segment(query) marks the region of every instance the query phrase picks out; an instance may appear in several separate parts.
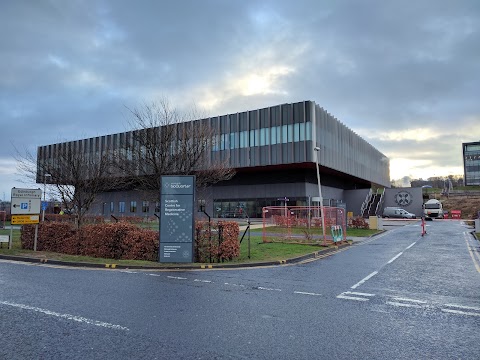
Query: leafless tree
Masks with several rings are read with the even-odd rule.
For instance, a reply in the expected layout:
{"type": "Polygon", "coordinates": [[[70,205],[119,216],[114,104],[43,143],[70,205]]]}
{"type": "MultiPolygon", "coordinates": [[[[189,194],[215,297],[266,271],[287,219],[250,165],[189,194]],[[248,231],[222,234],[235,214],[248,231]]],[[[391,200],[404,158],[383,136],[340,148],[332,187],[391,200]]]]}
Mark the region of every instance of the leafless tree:
{"type": "Polygon", "coordinates": [[[158,101],[150,104],[145,103],[138,108],[128,109],[128,123],[133,130],[130,137],[125,139],[116,154],[118,168],[130,182],[130,186],[137,189],[154,191],[159,192],[161,175],[196,175],[197,188],[203,188],[220,181],[229,179],[236,173],[229,165],[229,159],[212,160],[210,156],[211,150],[218,138],[214,128],[204,121],[199,120],[191,121],[202,116],[196,108],[182,114],[171,106],[167,98],[162,98],[158,101]]]}
{"type": "Polygon", "coordinates": [[[64,142],[57,145],[53,154],[48,158],[43,158],[40,153],[35,156],[28,150],[23,154],[16,150],[17,169],[23,177],[34,181],[39,184],[48,183],[53,192],[53,196],[61,199],[63,208],[72,214],[76,215],[77,225],[81,226],[85,216],[95,201],[97,194],[110,190],[119,184],[114,175],[112,149],[105,149],[98,153],[87,152],[83,149],[75,148],[71,142],[64,142]]]}

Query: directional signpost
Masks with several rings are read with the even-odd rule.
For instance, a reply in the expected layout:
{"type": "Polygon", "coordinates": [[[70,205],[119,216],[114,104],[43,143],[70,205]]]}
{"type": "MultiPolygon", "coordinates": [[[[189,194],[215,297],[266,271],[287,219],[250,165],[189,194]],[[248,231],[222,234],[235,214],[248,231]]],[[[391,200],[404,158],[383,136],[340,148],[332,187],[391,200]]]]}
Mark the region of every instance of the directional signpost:
{"type": "MultiPolygon", "coordinates": [[[[36,251],[39,219],[40,212],[42,191],[39,189],[26,189],[12,188],[11,195],[11,224],[13,225],[36,224],[34,246],[34,251],[36,251]]],[[[9,245],[9,249],[11,249],[13,236],[12,235],[13,231],[11,227],[11,233],[9,245]]]]}

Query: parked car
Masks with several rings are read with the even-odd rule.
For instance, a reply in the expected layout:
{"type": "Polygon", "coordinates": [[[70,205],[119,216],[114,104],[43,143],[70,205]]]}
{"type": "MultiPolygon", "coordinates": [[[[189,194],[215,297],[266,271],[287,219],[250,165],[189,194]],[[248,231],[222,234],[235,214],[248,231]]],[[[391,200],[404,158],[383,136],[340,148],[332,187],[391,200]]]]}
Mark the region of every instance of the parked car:
{"type": "Polygon", "coordinates": [[[395,207],[386,207],[383,212],[383,217],[386,218],[398,218],[411,219],[415,219],[416,215],[409,212],[401,208],[395,207]]]}

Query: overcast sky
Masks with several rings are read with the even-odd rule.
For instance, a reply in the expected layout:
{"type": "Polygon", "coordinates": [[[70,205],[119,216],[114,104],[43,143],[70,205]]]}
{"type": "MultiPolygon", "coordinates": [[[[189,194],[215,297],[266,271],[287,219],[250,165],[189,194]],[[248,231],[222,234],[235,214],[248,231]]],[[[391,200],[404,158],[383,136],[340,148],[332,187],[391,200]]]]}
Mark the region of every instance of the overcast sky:
{"type": "Polygon", "coordinates": [[[211,116],[312,99],[390,158],[392,180],[404,177],[421,178],[463,173],[461,142],[480,141],[480,0],[401,0],[397,1],[283,0],[173,0],[169,1],[85,0],[2,0],[0,7],[0,198],[9,200],[12,187],[24,187],[16,173],[15,149],[36,151],[37,146],[124,131],[128,130],[125,107],[131,107],[166,96],[178,108],[195,103],[211,116]]]}

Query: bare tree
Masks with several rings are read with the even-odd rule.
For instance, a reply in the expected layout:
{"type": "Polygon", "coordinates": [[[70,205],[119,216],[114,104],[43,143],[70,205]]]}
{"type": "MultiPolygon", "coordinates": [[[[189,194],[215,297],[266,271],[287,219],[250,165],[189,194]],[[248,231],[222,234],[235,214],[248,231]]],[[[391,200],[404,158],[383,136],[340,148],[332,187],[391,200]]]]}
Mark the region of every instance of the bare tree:
{"type": "Polygon", "coordinates": [[[229,159],[216,160],[212,161],[210,157],[211,150],[218,140],[215,130],[207,121],[197,120],[191,120],[200,118],[198,110],[194,108],[190,111],[182,114],[170,106],[168,99],[163,98],[156,102],[149,104],[144,103],[141,107],[129,109],[129,125],[133,130],[130,137],[124,139],[116,155],[118,169],[129,181],[131,187],[143,190],[159,191],[160,185],[160,179],[162,175],[196,175],[197,187],[202,188],[223,180],[228,180],[236,173],[229,165],[229,159]]]}
{"type": "Polygon", "coordinates": [[[27,150],[22,155],[18,150],[16,155],[17,165],[17,170],[25,177],[38,183],[48,183],[50,187],[54,189],[54,196],[61,199],[63,207],[70,213],[76,215],[77,221],[77,226],[81,226],[85,216],[95,201],[97,194],[115,188],[119,180],[114,176],[113,157],[113,152],[110,148],[95,153],[86,152],[84,148],[76,148],[72,142],[57,143],[54,152],[48,158],[39,153],[35,156],[27,150]]]}

